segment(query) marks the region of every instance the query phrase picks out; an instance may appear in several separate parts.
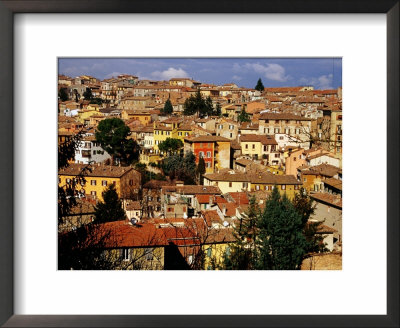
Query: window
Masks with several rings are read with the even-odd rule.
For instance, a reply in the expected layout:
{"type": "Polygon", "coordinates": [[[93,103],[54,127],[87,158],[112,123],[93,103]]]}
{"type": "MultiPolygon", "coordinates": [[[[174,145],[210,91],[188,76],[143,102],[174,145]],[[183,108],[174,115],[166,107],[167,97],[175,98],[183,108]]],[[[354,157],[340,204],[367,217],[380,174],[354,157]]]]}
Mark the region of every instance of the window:
{"type": "Polygon", "coordinates": [[[133,179],[129,180],[129,186],[132,186],[133,184],[133,180],[131,180],[133,179]]]}
{"type": "Polygon", "coordinates": [[[205,152],[201,151],[199,153],[199,158],[202,157],[204,157],[204,153],[205,152]]]}
{"type": "Polygon", "coordinates": [[[116,184],[116,181],[112,181],[112,183],[115,187],[116,184]]]}
{"type": "Polygon", "coordinates": [[[93,150],[93,155],[97,154],[96,153],[96,150],[93,150]]]}
{"type": "Polygon", "coordinates": [[[178,132],[178,136],[182,136],[182,132],[178,132]]]}
{"type": "Polygon", "coordinates": [[[209,162],[207,162],[206,165],[207,168],[211,168],[211,163],[209,162]]]}
{"type": "Polygon", "coordinates": [[[307,178],[304,178],[304,182],[307,182],[307,178]]]}
{"type": "Polygon", "coordinates": [[[209,151],[207,151],[207,158],[211,158],[211,152],[209,151]]]}
{"type": "Polygon", "coordinates": [[[248,149],[248,144],[245,144],[245,149],[248,149]]]}
{"type": "Polygon", "coordinates": [[[207,250],[207,256],[210,257],[211,257],[212,253],[212,249],[210,246],[207,250]]]}
{"type": "Polygon", "coordinates": [[[260,190],[260,186],[258,185],[256,185],[256,190],[260,190]]]}
{"type": "Polygon", "coordinates": [[[281,190],[285,190],[286,188],[285,184],[284,186],[283,184],[281,187],[281,190]]]}
{"type": "Polygon", "coordinates": [[[268,150],[268,146],[266,145],[264,145],[264,151],[267,152],[268,150]]]}
{"type": "Polygon", "coordinates": [[[232,133],[230,133],[230,138],[232,138],[232,133]]]}
{"type": "Polygon", "coordinates": [[[91,195],[94,196],[98,195],[97,194],[96,191],[91,191],[91,195]]]}
{"type": "Polygon", "coordinates": [[[248,187],[248,183],[247,182],[243,182],[242,185],[243,188],[247,188],[248,187]]]}
{"type": "Polygon", "coordinates": [[[279,128],[275,128],[274,131],[275,135],[277,133],[279,133],[279,128]]]}
{"type": "Polygon", "coordinates": [[[122,258],[125,262],[126,261],[130,260],[130,253],[128,248],[124,248],[123,250],[122,248],[122,258]]]}
{"type": "Polygon", "coordinates": [[[187,132],[185,132],[185,136],[188,136],[190,134],[187,132]]]}
{"type": "Polygon", "coordinates": [[[107,181],[106,180],[102,180],[102,186],[107,186],[107,181]]]}
{"type": "Polygon", "coordinates": [[[234,129],[234,126],[233,125],[229,125],[229,129],[232,130],[234,129]]]}
{"type": "Polygon", "coordinates": [[[265,190],[269,190],[269,186],[266,185],[265,188],[265,190]]]}
{"type": "Polygon", "coordinates": [[[229,187],[232,187],[232,182],[229,182],[229,187]]]}
{"type": "Polygon", "coordinates": [[[281,136],[280,135],[279,140],[283,140],[284,138],[285,137],[281,136]]]}
{"type": "Polygon", "coordinates": [[[71,183],[71,179],[69,178],[67,178],[66,181],[67,184],[70,184],[71,183]]]}
{"type": "Polygon", "coordinates": [[[255,147],[255,144],[252,144],[252,148],[254,151],[255,147]]]}
{"type": "Polygon", "coordinates": [[[279,154],[275,154],[275,158],[279,158],[279,154]]]}
{"type": "Polygon", "coordinates": [[[299,185],[295,185],[294,188],[296,190],[300,189],[299,188],[299,185]]]}

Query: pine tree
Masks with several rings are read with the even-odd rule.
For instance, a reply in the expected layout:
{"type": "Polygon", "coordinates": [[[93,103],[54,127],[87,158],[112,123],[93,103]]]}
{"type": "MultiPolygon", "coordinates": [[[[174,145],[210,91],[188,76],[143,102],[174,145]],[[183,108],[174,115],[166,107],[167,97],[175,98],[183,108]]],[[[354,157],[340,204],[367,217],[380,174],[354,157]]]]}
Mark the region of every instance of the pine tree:
{"type": "Polygon", "coordinates": [[[171,102],[170,99],[167,99],[166,103],[165,101],[164,107],[162,111],[165,114],[169,114],[173,113],[173,107],[171,102]]]}
{"type": "Polygon", "coordinates": [[[203,115],[211,116],[213,114],[214,108],[212,100],[210,96],[208,96],[205,101],[205,107],[203,115]]]}
{"type": "Polygon", "coordinates": [[[102,194],[104,202],[100,202],[96,205],[95,210],[95,221],[99,223],[121,220],[126,219],[125,211],[122,207],[122,203],[118,196],[117,192],[116,192],[114,184],[110,184],[105,190],[102,194]]]}
{"type": "Polygon", "coordinates": [[[281,196],[276,186],[267,201],[265,209],[259,220],[258,225],[260,229],[259,240],[259,256],[257,264],[257,269],[284,270],[294,270],[299,268],[307,249],[307,243],[303,233],[302,217],[296,210],[291,202],[285,195],[281,196]]]}
{"type": "Polygon", "coordinates": [[[260,77],[257,82],[257,86],[256,84],[255,89],[256,90],[261,92],[264,91],[264,86],[260,77]]]}
{"type": "Polygon", "coordinates": [[[238,116],[238,121],[241,122],[249,122],[251,121],[250,118],[249,114],[243,109],[242,110],[238,116]]]}

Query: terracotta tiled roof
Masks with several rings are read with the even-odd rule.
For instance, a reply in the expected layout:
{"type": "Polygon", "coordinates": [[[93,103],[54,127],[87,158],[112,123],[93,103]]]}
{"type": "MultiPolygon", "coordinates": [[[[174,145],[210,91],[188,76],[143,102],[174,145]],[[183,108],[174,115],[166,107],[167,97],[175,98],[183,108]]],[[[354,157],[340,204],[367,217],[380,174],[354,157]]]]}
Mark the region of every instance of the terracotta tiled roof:
{"type": "MultiPolygon", "coordinates": [[[[85,164],[78,164],[72,163],[68,167],[59,170],[59,175],[76,176],[81,174],[84,172],[83,176],[94,177],[113,177],[117,178],[121,177],[133,169],[130,167],[106,166],[107,165],[95,166],[89,166],[85,164]],[[89,167],[91,171],[84,169],[87,167],[89,167]]],[[[135,171],[138,175],[140,174],[135,171]]]]}
{"type": "Polygon", "coordinates": [[[188,195],[207,194],[211,194],[218,195],[222,194],[219,188],[215,186],[190,185],[184,185],[182,186],[163,186],[162,189],[163,192],[176,192],[188,195]]]}
{"type": "Polygon", "coordinates": [[[333,178],[329,178],[325,180],[324,179],[324,184],[328,185],[329,186],[336,188],[334,189],[342,190],[342,181],[338,179],[333,178]]]}
{"type": "Polygon", "coordinates": [[[328,204],[330,205],[341,209],[342,207],[342,198],[338,195],[334,195],[329,193],[319,192],[317,193],[312,193],[311,192],[310,197],[317,201],[328,204]]]}
{"type": "Polygon", "coordinates": [[[225,138],[220,136],[213,136],[206,135],[202,136],[187,138],[183,139],[188,142],[230,142],[230,139],[225,138]]]}
{"type": "Polygon", "coordinates": [[[245,134],[240,136],[240,142],[259,142],[263,144],[264,145],[276,145],[278,144],[273,136],[265,135],[247,134],[245,134]]]}
{"type": "Polygon", "coordinates": [[[292,120],[307,121],[311,121],[311,119],[310,118],[306,118],[301,116],[289,113],[262,113],[259,118],[261,120],[292,120]]]}

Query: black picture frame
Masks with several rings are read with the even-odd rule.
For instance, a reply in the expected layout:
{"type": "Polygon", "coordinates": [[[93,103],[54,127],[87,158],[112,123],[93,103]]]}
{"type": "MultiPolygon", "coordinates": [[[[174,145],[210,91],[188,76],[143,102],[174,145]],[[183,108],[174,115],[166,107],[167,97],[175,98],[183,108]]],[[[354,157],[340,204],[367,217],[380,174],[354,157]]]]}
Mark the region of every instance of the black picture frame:
{"type": "Polygon", "coordinates": [[[167,1],[163,0],[142,1],[110,0],[77,1],[73,0],[42,0],[36,1],[0,0],[0,97],[1,101],[0,146],[2,153],[0,157],[0,297],[0,323],[5,327],[157,327],[165,326],[176,327],[265,327],[399,327],[399,170],[399,10],[399,0],[274,0],[270,1],[250,0],[231,1],[227,0],[218,1],[206,0],[196,2],[180,0],[167,1]],[[370,315],[366,316],[352,315],[341,316],[337,315],[287,316],[271,315],[241,316],[218,315],[208,316],[198,315],[194,316],[182,315],[161,316],[125,315],[121,316],[57,315],[14,315],[13,306],[14,301],[13,294],[13,207],[14,197],[13,178],[14,174],[13,147],[13,22],[15,13],[130,13],[329,13],[386,13],[387,19],[387,244],[387,315],[370,315]]]}

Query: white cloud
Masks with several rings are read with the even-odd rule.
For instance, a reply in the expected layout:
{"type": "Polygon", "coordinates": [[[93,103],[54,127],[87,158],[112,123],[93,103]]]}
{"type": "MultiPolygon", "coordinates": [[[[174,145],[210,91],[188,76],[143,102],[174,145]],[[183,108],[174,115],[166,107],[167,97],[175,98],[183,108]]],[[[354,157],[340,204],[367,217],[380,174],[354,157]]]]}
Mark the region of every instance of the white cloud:
{"type": "Polygon", "coordinates": [[[151,75],[153,79],[164,80],[168,80],[172,78],[183,78],[188,77],[188,73],[181,68],[177,69],[173,68],[174,67],[170,67],[166,70],[162,71],[155,71],[151,73],[151,75]]]}
{"type": "Polygon", "coordinates": [[[232,77],[232,81],[233,80],[239,81],[242,80],[242,77],[235,75],[232,77]]]}
{"type": "Polygon", "coordinates": [[[289,77],[291,76],[285,75],[285,68],[278,64],[270,64],[264,65],[257,63],[245,63],[244,67],[258,73],[266,78],[270,80],[282,82],[284,82],[291,78],[289,77]]]}
{"type": "Polygon", "coordinates": [[[329,75],[322,75],[318,77],[302,78],[298,81],[303,84],[311,85],[318,89],[332,89],[333,75],[331,74],[327,74],[329,75]]]}
{"type": "Polygon", "coordinates": [[[116,77],[121,74],[124,74],[120,72],[113,72],[108,74],[104,77],[107,78],[109,78],[116,77]]]}

